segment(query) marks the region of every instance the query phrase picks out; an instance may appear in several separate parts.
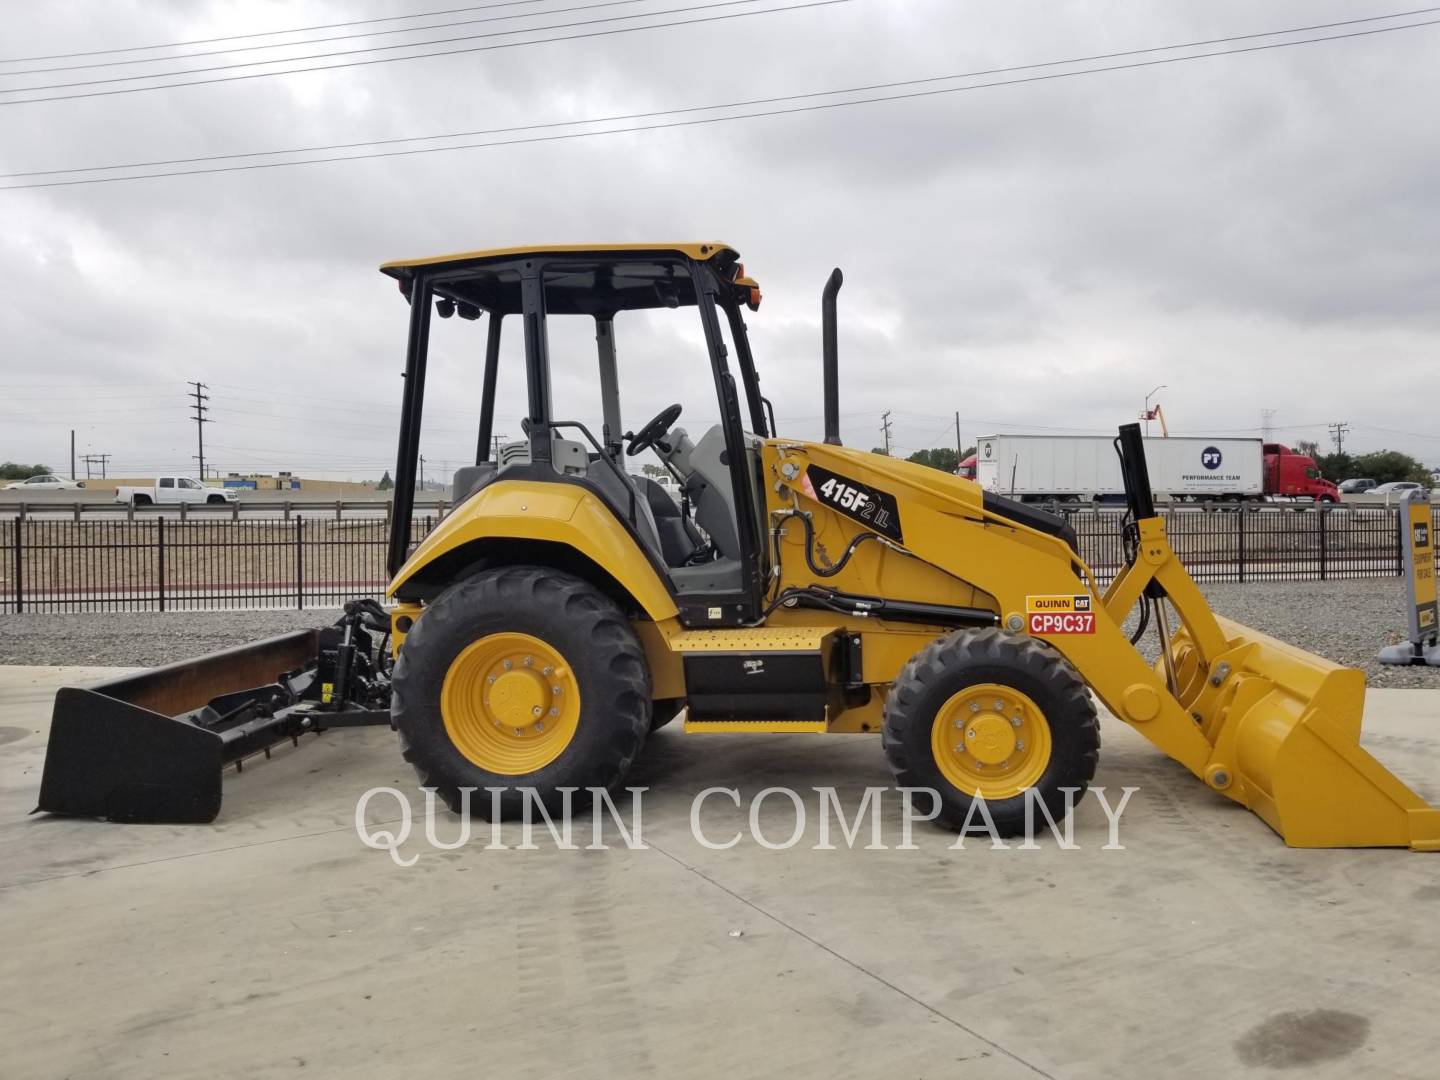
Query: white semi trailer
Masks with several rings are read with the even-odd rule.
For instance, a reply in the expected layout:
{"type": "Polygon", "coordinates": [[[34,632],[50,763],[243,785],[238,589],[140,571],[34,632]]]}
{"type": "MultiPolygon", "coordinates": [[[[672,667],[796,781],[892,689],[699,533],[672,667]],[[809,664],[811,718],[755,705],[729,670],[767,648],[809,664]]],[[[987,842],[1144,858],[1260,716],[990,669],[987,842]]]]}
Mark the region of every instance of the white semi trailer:
{"type": "MultiPolygon", "coordinates": [[[[1119,461],[1111,437],[1014,435],[997,434],[978,439],[976,455],[976,480],[985,490],[1029,501],[1106,499],[1123,497],[1124,490],[1119,461]]],[[[1158,498],[1217,499],[1259,499],[1265,494],[1264,453],[1261,439],[1162,437],[1144,439],[1152,490],[1158,498]]]]}

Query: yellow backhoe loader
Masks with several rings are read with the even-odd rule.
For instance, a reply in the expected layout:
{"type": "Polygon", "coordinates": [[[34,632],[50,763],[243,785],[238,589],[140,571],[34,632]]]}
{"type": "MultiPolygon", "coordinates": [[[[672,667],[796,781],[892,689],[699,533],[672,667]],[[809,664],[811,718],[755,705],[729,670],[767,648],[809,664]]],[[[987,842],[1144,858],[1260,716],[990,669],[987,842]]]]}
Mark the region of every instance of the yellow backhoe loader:
{"type": "Polygon", "coordinates": [[[515,813],[527,786],[553,807],[561,789],[618,786],[654,729],[683,711],[686,732],[877,733],[898,784],[938,791],[945,824],[958,825],[981,797],[1003,832],[1020,830],[1028,797],[1063,815],[1065,789],[1083,789],[1094,773],[1101,744],[1094,697],[1218,793],[1253,810],[1292,846],[1440,846],[1440,816],[1358,745],[1365,677],[1215,616],[1173,552],[1152,502],[1138,425],[1125,425],[1116,441],[1128,490],[1127,567],[1102,591],[1063,520],[931,469],[840,445],[835,272],[823,292],[823,443],[785,437],[761,388],[742,313],[760,307],[760,289],[725,243],[499,249],[384,265],[409,304],[409,327],[386,607],[356,601],[338,624],[58,696],[40,809],[123,820],[210,821],[220,810],[220,769],[283,739],[346,724],[391,723],[420,778],[457,806],[463,789],[504,788],[500,813],[515,813]],[[432,319],[456,316],[486,326],[476,462],[454,475],[455,509],[415,547],[410,531],[432,319]],[[712,420],[687,431],[677,402],[630,432],[621,399],[650,397],[700,371],[712,420]],[[621,362],[620,333],[672,319],[694,328],[689,356],[671,334],[672,355],[632,368],[621,362]],[[523,438],[507,441],[493,433],[500,376],[523,377],[523,438]],[[1148,664],[1121,626],[1134,609],[1155,622],[1162,660],[1148,664]],[[587,356],[551,331],[578,319],[598,348],[587,356]],[[524,355],[502,372],[502,329],[518,326],[524,355]],[[648,451],[675,489],[626,467],[648,451]],[[579,386],[595,391],[592,401],[557,409],[579,386]]]}

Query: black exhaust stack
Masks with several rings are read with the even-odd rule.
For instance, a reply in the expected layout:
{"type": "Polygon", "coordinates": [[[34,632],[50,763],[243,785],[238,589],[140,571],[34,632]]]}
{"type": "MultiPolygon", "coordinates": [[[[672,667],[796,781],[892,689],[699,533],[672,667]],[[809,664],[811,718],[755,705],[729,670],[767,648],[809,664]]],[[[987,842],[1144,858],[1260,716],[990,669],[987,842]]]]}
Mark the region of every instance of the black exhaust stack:
{"type": "Polygon", "coordinates": [[[1120,426],[1116,447],[1121,459],[1123,483],[1125,487],[1128,506],[1135,521],[1155,517],[1155,510],[1149,478],[1141,427],[1137,422],[1120,426]]]}
{"type": "Polygon", "coordinates": [[[824,442],[833,445],[842,445],[839,432],[838,373],[838,345],[836,299],[844,279],[840,269],[836,268],[832,272],[823,292],[822,301],[822,334],[824,418],[825,428],[824,442]]]}

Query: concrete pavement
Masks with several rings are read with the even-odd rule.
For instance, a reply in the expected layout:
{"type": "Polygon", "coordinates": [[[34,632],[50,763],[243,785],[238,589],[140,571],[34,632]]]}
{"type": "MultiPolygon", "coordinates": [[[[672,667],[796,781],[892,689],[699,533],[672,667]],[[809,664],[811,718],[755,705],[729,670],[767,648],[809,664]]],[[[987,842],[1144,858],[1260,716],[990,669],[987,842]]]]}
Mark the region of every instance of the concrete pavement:
{"type": "MultiPolygon", "coordinates": [[[[1440,1045],[1434,1017],[1440,1002],[1440,859],[1402,851],[1290,851],[1254,816],[1213,795],[1124,726],[1107,720],[1098,785],[1139,787],[1120,821],[1121,850],[1106,850],[1107,818],[1089,797],[1076,812],[1078,850],[990,850],[983,837],[951,851],[952,837],[917,825],[914,850],[901,850],[899,799],[883,802],[883,851],[849,850],[817,851],[817,786],[833,785],[851,818],[866,787],[890,784],[876,737],[687,736],[673,726],[653,737],[630,782],[644,787],[644,850],[558,850],[544,834],[522,851],[518,825],[501,830],[507,850],[486,850],[487,825],[460,851],[435,851],[413,836],[401,851],[419,859],[404,869],[357,838],[355,800],[369,787],[392,785],[421,800],[387,730],[333,732],[227,777],[224,811],[214,827],[130,827],[25,815],[35,803],[53,688],[104,674],[95,670],[0,668],[0,1076],[95,1078],[235,1076],[776,1077],[1431,1076],[1440,1045]],[[745,807],[768,784],[809,792],[803,842],[789,851],[767,851],[750,834],[745,807]],[[690,834],[693,797],[712,785],[739,787],[744,809],[718,798],[706,801],[701,822],[711,840],[743,839],[727,851],[709,851],[690,834]]],[[[1440,799],[1440,693],[1393,690],[1371,692],[1366,745],[1429,799],[1440,799]]],[[[790,833],[797,817],[787,798],[767,798],[755,820],[773,843],[790,833]]],[[[453,839],[459,824],[445,816],[440,839],[453,839]]]]}

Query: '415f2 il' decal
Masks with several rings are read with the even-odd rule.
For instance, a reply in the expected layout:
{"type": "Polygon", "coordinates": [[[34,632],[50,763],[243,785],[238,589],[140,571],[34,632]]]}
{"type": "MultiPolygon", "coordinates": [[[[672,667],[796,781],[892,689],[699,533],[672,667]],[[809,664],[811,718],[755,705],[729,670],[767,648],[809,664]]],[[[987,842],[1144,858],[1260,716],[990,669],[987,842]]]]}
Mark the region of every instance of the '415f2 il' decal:
{"type": "Polygon", "coordinates": [[[903,542],[900,518],[895,498],[891,494],[834,473],[817,465],[811,464],[807,468],[803,483],[806,494],[844,515],[897,542],[903,542]]]}

